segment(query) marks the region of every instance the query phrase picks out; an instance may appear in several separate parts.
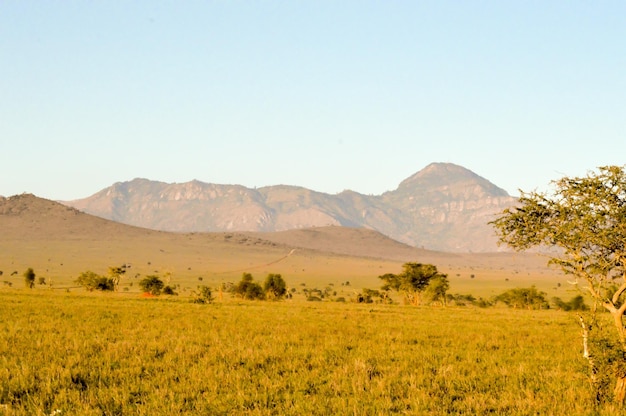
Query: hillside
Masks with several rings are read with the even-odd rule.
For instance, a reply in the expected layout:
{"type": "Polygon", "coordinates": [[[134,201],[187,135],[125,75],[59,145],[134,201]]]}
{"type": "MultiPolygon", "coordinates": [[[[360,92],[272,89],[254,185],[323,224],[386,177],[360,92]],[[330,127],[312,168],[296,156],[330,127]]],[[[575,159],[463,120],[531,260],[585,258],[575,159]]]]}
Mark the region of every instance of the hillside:
{"type": "Polygon", "coordinates": [[[380,268],[397,268],[397,254],[388,259],[383,257],[398,247],[403,247],[405,259],[413,259],[421,251],[401,244],[370,230],[335,227],[314,232],[319,236],[312,241],[309,237],[311,230],[302,230],[274,236],[270,233],[244,233],[230,232],[208,233],[177,233],[157,231],[122,224],[83,213],[55,202],[26,194],[0,199],[0,271],[5,283],[20,285],[20,274],[28,267],[33,267],[39,275],[55,281],[69,282],[88,269],[104,274],[109,266],[130,264],[132,276],[170,273],[190,288],[198,284],[199,279],[211,283],[237,279],[243,271],[263,274],[273,272],[304,281],[344,278],[354,280],[365,278],[375,279],[380,268]],[[359,240],[358,247],[352,244],[359,240]]]}
{"type": "Polygon", "coordinates": [[[238,279],[244,271],[261,277],[267,273],[281,273],[290,284],[336,284],[351,280],[354,288],[380,286],[378,275],[388,272],[398,272],[404,262],[413,261],[435,264],[444,272],[449,274],[455,291],[479,290],[495,293],[502,288],[523,284],[535,284],[546,289],[553,288],[560,275],[547,267],[545,259],[537,255],[508,253],[445,253],[414,248],[391,239],[373,230],[335,226],[272,232],[177,233],[156,231],[122,224],[89,215],[63,205],[31,195],[20,195],[0,200],[0,268],[3,284],[21,286],[21,273],[30,266],[49,282],[69,284],[82,272],[88,270],[104,274],[109,266],[129,264],[129,277],[135,278],[152,274],[170,274],[175,283],[191,291],[201,282],[212,285],[238,279]]]}
{"type": "Polygon", "coordinates": [[[350,190],[334,195],[317,192],[301,187],[281,185],[252,189],[237,185],[219,185],[195,181],[179,184],[171,184],[140,179],[115,184],[87,198],[63,203],[90,214],[123,223],[156,230],[183,232],[253,231],[258,232],[272,232],[315,227],[334,226],[365,228],[377,231],[393,239],[415,247],[452,252],[493,252],[499,250],[492,227],[488,223],[496,214],[516,201],[504,191],[485,179],[462,167],[446,163],[434,163],[402,182],[395,190],[379,195],[364,195],[350,190]]]}

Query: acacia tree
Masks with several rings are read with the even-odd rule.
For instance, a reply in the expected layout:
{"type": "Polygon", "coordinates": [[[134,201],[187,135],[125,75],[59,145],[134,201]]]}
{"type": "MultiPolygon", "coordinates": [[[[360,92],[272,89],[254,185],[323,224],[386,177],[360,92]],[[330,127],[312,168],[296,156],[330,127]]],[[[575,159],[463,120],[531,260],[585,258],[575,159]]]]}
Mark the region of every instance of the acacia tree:
{"type": "Polygon", "coordinates": [[[119,267],[115,266],[109,266],[108,271],[109,276],[112,280],[114,285],[114,290],[118,290],[121,278],[126,272],[126,266],[125,264],[119,267]]]}
{"type": "Polygon", "coordinates": [[[86,271],[81,273],[78,277],[75,282],[83,287],[89,291],[97,290],[104,291],[114,291],[115,285],[113,279],[103,276],[101,276],[92,271],[86,271]]]}
{"type": "Polygon", "coordinates": [[[397,275],[389,273],[379,276],[380,279],[386,282],[382,287],[383,290],[395,290],[404,295],[406,301],[410,304],[415,306],[420,304],[421,298],[421,294],[433,278],[443,278],[447,283],[447,275],[439,273],[435,265],[408,262],[404,264],[402,273],[397,275]]]}
{"type": "MultiPolygon", "coordinates": [[[[617,378],[614,393],[615,400],[622,404],[626,395],[626,331],[624,325],[626,282],[626,174],[623,167],[605,166],[582,177],[565,177],[552,183],[554,190],[549,193],[538,192],[522,193],[517,207],[504,210],[501,216],[492,222],[501,242],[519,251],[543,245],[558,248],[550,256],[549,263],[557,265],[566,273],[575,277],[575,283],[590,294],[596,306],[601,306],[611,314],[614,324],[619,359],[613,363],[618,366],[612,369],[617,378]]],[[[583,332],[584,355],[589,363],[593,380],[604,370],[599,367],[588,345],[589,331],[598,328],[594,315],[587,317],[579,316],[583,332]]]]}
{"type": "Polygon", "coordinates": [[[160,295],[162,290],[164,287],[164,283],[158,276],[154,275],[150,275],[139,281],[139,286],[144,292],[149,293],[156,296],[160,295]]]}

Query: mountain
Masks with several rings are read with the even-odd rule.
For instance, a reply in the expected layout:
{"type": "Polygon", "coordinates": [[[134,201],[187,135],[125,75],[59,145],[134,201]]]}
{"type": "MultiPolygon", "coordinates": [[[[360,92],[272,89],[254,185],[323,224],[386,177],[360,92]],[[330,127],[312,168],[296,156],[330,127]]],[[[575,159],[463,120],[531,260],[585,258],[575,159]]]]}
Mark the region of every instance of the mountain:
{"type": "Polygon", "coordinates": [[[196,180],[180,184],[172,184],[141,179],[117,183],[85,199],[64,202],[64,204],[94,215],[123,223],[157,230],[183,232],[250,231],[266,232],[335,225],[340,226],[369,228],[403,243],[432,250],[455,252],[484,252],[499,251],[493,229],[488,223],[498,213],[514,204],[517,200],[487,180],[460,166],[448,163],[433,163],[405,180],[394,190],[375,196],[346,191],[333,195],[317,192],[301,187],[281,185],[252,189],[237,185],[220,185],[205,183],[196,180]]]}

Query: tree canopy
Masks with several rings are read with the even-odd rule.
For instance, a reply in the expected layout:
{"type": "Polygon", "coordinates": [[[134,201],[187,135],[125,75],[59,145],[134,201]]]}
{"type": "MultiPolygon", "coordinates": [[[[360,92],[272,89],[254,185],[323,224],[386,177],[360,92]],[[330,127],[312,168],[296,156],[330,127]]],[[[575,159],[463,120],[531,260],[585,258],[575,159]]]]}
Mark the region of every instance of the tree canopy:
{"type": "Polygon", "coordinates": [[[92,271],[85,271],[80,274],[76,280],[76,283],[82,286],[89,291],[97,290],[104,291],[113,291],[115,286],[113,279],[111,278],[99,275],[92,271]]]}
{"type": "Polygon", "coordinates": [[[286,283],[280,274],[270,274],[266,277],[263,288],[266,294],[269,299],[280,299],[286,295],[287,289],[286,283]]]}
{"type": "Polygon", "coordinates": [[[495,297],[495,301],[501,302],[512,308],[539,309],[548,309],[549,305],[545,297],[546,293],[538,290],[535,286],[528,288],[516,288],[508,290],[495,297]]]}
{"type": "Polygon", "coordinates": [[[161,278],[155,275],[149,275],[139,281],[139,285],[142,290],[153,295],[160,295],[161,291],[165,285],[161,278]]]}
{"type": "Polygon", "coordinates": [[[265,294],[261,285],[254,281],[253,276],[249,273],[242,273],[242,279],[233,287],[232,291],[235,295],[240,297],[244,299],[253,300],[261,300],[265,298],[265,294]]]}
{"type": "MultiPolygon", "coordinates": [[[[525,250],[537,246],[555,246],[560,249],[551,256],[550,263],[558,265],[564,272],[586,282],[586,289],[596,301],[614,315],[620,322],[626,311],[626,302],[621,298],[626,290],[626,174],[621,167],[611,166],[601,168],[585,177],[565,178],[554,182],[555,190],[553,194],[534,192],[521,194],[520,206],[505,210],[501,216],[493,222],[499,235],[500,241],[518,250],[525,250]]],[[[618,326],[620,339],[626,351],[626,334],[621,321],[618,326]]]]}
{"type": "MultiPolygon", "coordinates": [[[[506,210],[493,222],[501,242],[517,250],[524,250],[539,246],[556,247],[551,252],[550,263],[557,265],[566,273],[573,276],[578,284],[600,305],[612,314],[621,348],[626,354],[626,331],[624,325],[626,281],[626,174],[621,166],[605,166],[582,177],[565,177],[552,183],[554,188],[552,192],[522,192],[518,206],[506,210]]],[[[617,400],[622,402],[626,394],[626,377],[618,378],[617,400]]],[[[583,329],[589,328],[589,324],[583,323],[583,329]]]]}
{"type": "Polygon", "coordinates": [[[388,273],[378,277],[386,283],[382,287],[383,290],[394,290],[403,294],[407,302],[413,305],[418,305],[421,300],[420,295],[429,284],[434,277],[441,283],[439,291],[443,290],[444,294],[448,287],[447,282],[447,275],[439,273],[435,265],[409,262],[403,265],[403,270],[399,275],[388,273]]]}

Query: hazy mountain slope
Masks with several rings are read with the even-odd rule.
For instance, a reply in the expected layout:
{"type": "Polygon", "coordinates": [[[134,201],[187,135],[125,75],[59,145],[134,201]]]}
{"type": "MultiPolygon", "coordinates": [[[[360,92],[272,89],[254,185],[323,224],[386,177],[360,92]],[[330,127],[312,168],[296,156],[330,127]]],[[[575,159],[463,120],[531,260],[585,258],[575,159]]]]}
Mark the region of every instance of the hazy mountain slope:
{"type": "Polygon", "coordinates": [[[117,183],[88,198],[67,203],[67,204],[87,213],[127,224],[165,231],[213,231],[246,230],[272,230],[272,215],[259,193],[254,190],[236,185],[219,185],[193,181],[182,184],[170,184],[142,179],[135,179],[129,182],[117,183]]]}
{"type": "Polygon", "coordinates": [[[273,232],[257,233],[241,233],[264,240],[287,246],[343,255],[407,261],[413,261],[417,258],[436,258],[441,256],[454,257],[456,254],[434,252],[413,247],[391,239],[376,231],[360,228],[330,226],[273,232]]]}
{"type": "MultiPolygon", "coordinates": [[[[381,199],[401,212],[402,221],[405,225],[403,232],[394,234],[395,239],[412,244],[419,242],[422,246],[437,250],[460,251],[492,251],[496,246],[496,238],[492,228],[487,223],[494,219],[494,215],[515,204],[516,200],[504,191],[485,179],[466,169],[452,164],[432,164],[421,171],[403,181],[396,190],[383,194],[381,199]]],[[[386,234],[386,230],[378,229],[386,234]]]]}
{"type": "Polygon", "coordinates": [[[330,225],[369,228],[409,245],[435,250],[458,252],[485,252],[498,250],[492,227],[487,224],[495,214],[515,203],[515,199],[487,180],[460,166],[446,163],[434,163],[402,182],[397,189],[378,196],[364,195],[349,190],[335,195],[317,192],[301,187],[280,185],[251,189],[238,185],[216,185],[195,181],[179,184],[170,184],[140,179],[115,184],[90,197],[65,203],[90,214],[137,226],[168,231],[277,231],[330,225]]]}

